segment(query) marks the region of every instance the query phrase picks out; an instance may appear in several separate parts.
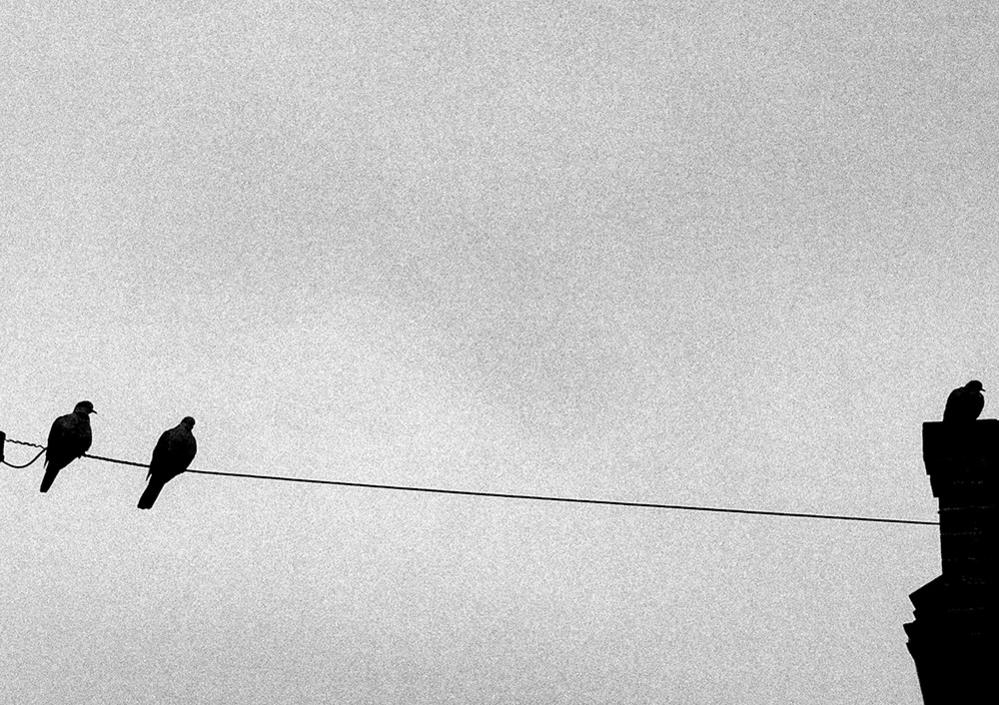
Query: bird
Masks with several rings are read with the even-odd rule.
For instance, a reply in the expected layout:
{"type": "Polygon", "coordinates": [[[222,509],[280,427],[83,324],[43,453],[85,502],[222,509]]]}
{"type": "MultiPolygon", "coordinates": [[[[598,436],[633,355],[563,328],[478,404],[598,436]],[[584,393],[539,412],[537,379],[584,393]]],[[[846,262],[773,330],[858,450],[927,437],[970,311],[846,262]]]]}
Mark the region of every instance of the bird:
{"type": "Polygon", "coordinates": [[[172,479],[186,470],[193,460],[197,451],[197,442],[191,431],[195,423],[194,418],[187,416],[175,427],[164,432],[160,437],[154,449],[147,476],[148,484],[140,498],[137,506],[141,509],[148,509],[152,507],[165,484],[172,479]]]}
{"type": "Polygon", "coordinates": [[[72,413],[59,417],[54,421],[50,430],[46,451],[45,470],[40,489],[43,494],[49,490],[59,472],[70,463],[84,454],[90,449],[92,442],[92,433],[89,416],[96,412],[91,401],[82,401],[76,404],[72,413]]]}
{"type": "Polygon", "coordinates": [[[984,407],[983,386],[979,380],[971,380],[965,386],[953,390],[948,397],[943,416],[943,422],[970,422],[976,420],[984,407]]]}

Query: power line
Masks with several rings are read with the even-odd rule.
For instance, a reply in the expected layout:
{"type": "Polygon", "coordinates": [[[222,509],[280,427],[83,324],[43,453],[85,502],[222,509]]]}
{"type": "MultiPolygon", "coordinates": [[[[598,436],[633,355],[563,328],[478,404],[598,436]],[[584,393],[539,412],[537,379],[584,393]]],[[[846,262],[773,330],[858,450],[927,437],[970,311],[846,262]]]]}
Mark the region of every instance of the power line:
{"type": "MultiPolygon", "coordinates": [[[[790,512],[660,503],[509,493],[490,492],[414,486],[342,481],[260,474],[188,469],[187,473],[333,486],[493,498],[526,500],[624,507],[766,516],[863,522],[917,525],[939,525],[939,522],[918,520],[849,515],[797,512],[790,512]]],[[[148,469],[149,464],[96,455],[84,454],[85,458],[148,469]]],[[[45,449],[40,445],[11,439],[8,442],[45,449]]]]}
{"type": "Polygon", "coordinates": [[[43,453],[45,449],[41,449],[31,460],[26,463],[21,465],[17,465],[9,462],[4,459],[1,464],[17,469],[24,469],[35,463],[43,453]]]}
{"type": "Polygon", "coordinates": [[[38,448],[44,451],[46,447],[36,443],[21,441],[9,438],[6,438],[6,442],[8,442],[30,447],[38,448]]]}

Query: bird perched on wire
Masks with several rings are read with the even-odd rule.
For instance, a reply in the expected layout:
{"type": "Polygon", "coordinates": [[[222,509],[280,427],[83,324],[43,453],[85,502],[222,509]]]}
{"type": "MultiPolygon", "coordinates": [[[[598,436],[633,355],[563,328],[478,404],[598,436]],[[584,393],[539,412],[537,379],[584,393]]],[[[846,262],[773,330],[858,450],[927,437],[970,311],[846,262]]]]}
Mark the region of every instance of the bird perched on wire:
{"type": "Polygon", "coordinates": [[[56,418],[50,430],[46,451],[45,470],[40,489],[43,493],[48,491],[59,472],[70,463],[84,454],[90,449],[92,442],[92,434],[89,415],[96,412],[91,401],[80,401],[75,407],[72,413],[56,418]]]}
{"type": "Polygon", "coordinates": [[[968,422],[976,420],[984,407],[983,387],[981,382],[977,380],[972,380],[963,387],[953,390],[948,397],[943,417],[944,422],[968,422]]]}
{"type": "Polygon", "coordinates": [[[141,509],[148,509],[152,507],[164,485],[169,481],[186,470],[195,457],[197,450],[196,440],[191,431],[196,421],[189,416],[184,418],[177,426],[164,432],[159,439],[154,449],[147,476],[148,484],[137,505],[141,509]]]}

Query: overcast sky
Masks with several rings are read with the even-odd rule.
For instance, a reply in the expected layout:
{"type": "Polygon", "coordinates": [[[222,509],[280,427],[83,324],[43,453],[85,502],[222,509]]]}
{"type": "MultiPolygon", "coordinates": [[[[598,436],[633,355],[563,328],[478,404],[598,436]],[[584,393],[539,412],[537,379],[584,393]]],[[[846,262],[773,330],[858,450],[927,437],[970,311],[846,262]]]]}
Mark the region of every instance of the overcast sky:
{"type": "MultiPolygon", "coordinates": [[[[986,417],[995,417],[997,154],[997,12],[991,3],[887,2],[157,2],[5,3],[0,8],[1,429],[15,439],[44,443],[52,420],[84,398],[95,402],[93,453],[147,462],[160,432],[193,415],[201,469],[475,490],[935,520],[935,506],[921,460],[920,423],[939,418],[948,391],[976,377],[986,384],[986,417]]],[[[937,527],[869,524],[412,494],[189,475],[171,481],[151,512],[136,510],[144,471],[82,459],[62,471],[49,494],[38,493],[42,466],[0,472],[0,701],[26,703],[699,703],[908,704],[921,699],[902,624],[912,618],[908,594],[940,573],[937,527]]],[[[30,459],[29,449],[7,445],[12,463],[30,459]]]]}

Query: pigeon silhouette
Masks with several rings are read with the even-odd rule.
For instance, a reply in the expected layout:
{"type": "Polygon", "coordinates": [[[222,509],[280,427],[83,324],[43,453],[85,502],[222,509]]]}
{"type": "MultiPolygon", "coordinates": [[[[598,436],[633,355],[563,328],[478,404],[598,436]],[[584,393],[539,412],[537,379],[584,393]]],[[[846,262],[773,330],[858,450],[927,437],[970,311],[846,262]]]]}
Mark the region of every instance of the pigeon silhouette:
{"type": "Polygon", "coordinates": [[[943,417],[944,422],[970,422],[976,420],[984,407],[983,387],[980,381],[972,380],[963,387],[953,390],[948,397],[943,417]]]}
{"type": "Polygon", "coordinates": [[[92,435],[89,414],[96,413],[91,401],[80,401],[75,407],[72,413],[59,417],[54,421],[49,434],[46,451],[45,470],[40,489],[43,493],[49,490],[60,470],[88,451],[92,443],[92,435]]]}
{"type": "Polygon", "coordinates": [[[191,431],[196,421],[191,417],[185,417],[177,426],[163,433],[155,446],[147,475],[148,485],[140,498],[137,506],[141,509],[148,509],[152,507],[165,484],[172,479],[186,470],[195,457],[197,450],[196,440],[191,431]]]}

